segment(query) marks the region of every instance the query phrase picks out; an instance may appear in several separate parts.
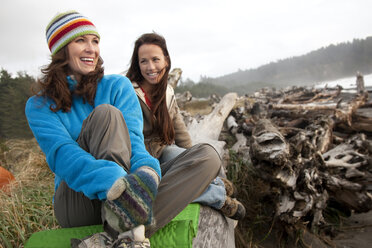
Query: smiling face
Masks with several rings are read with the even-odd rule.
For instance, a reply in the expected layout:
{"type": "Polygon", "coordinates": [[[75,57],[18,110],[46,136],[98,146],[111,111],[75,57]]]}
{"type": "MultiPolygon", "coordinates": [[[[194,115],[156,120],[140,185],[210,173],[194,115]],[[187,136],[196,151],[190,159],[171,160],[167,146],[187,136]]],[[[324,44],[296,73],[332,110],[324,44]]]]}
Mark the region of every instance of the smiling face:
{"type": "Polygon", "coordinates": [[[138,58],[140,70],[144,80],[141,85],[145,88],[151,88],[160,82],[165,73],[166,68],[168,65],[168,63],[161,48],[157,45],[151,44],[144,44],[139,47],[138,52],[138,58]]]}
{"type": "Polygon", "coordinates": [[[96,67],[100,53],[99,44],[99,38],[94,35],[84,35],[76,38],[70,42],[67,46],[69,58],[68,62],[70,73],[75,76],[75,79],[79,82],[82,76],[86,75],[90,72],[94,71],[96,67]]]}

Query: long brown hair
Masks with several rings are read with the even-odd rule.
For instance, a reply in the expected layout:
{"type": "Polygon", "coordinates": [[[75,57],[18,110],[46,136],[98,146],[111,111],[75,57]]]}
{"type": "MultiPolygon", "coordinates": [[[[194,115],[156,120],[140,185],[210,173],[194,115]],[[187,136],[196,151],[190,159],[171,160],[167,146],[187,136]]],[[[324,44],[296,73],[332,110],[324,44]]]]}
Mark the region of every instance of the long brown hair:
{"type": "Polygon", "coordinates": [[[171,66],[171,62],[165,39],[160,35],[156,33],[146,33],[141,36],[136,40],[131,60],[130,66],[128,70],[126,76],[133,82],[137,82],[140,86],[144,79],[141,73],[139,63],[138,52],[141,45],[147,44],[158,45],[161,49],[168,65],[162,70],[165,70],[163,76],[152,92],[150,94],[152,100],[151,105],[151,111],[154,117],[152,120],[153,131],[157,131],[160,137],[165,144],[170,144],[174,141],[175,137],[175,133],[173,124],[168,111],[166,100],[166,93],[168,82],[168,77],[171,66]]]}
{"type": "Polygon", "coordinates": [[[99,57],[95,70],[87,74],[82,76],[81,81],[77,84],[76,88],[72,93],[70,90],[67,82],[67,78],[69,69],[68,62],[69,58],[67,46],[65,46],[53,56],[52,55],[50,64],[41,69],[43,75],[42,78],[37,80],[36,85],[34,85],[32,89],[33,93],[39,96],[47,97],[53,100],[55,104],[50,105],[50,109],[54,112],[61,110],[64,112],[69,112],[72,105],[72,95],[82,96],[84,102],[87,102],[94,107],[94,100],[98,83],[102,78],[104,74],[103,61],[101,57],[99,57]]]}

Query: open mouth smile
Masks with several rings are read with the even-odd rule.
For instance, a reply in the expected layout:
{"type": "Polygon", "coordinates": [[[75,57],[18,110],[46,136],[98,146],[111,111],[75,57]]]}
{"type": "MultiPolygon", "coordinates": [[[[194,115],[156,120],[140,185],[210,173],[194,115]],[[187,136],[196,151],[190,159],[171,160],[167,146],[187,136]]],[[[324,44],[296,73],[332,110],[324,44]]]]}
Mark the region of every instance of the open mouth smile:
{"type": "Polygon", "coordinates": [[[84,58],[80,58],[80,60],[84,62],[93,63],[94,61],[94,59],[92,58],[82,57],[84,58]]]}

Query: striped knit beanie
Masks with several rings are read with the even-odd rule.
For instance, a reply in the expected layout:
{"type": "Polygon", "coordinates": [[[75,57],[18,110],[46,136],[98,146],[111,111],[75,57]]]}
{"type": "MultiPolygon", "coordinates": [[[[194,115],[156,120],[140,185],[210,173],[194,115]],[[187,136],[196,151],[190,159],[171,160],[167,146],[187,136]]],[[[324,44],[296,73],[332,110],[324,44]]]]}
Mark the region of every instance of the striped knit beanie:
{"type": "Polygon", "coordinates": [[[92,34],[96,35],[100,37],[96,28],[92,22],[83,16],[79,13],[75,11],[68,11],[55,16],[48,25],[46,29],[46,35],[48,46],[53,56],[62,48],[70,42],[77,37],[88,34],[92,34]]]}

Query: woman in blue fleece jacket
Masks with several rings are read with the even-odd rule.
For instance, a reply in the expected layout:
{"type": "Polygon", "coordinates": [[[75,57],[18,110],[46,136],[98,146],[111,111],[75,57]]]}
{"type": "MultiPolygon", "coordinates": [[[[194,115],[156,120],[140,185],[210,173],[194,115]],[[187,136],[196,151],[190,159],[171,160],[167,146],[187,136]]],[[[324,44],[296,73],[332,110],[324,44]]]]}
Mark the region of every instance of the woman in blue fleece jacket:
{"type": "MultiPolygon", "coordinates": [[[[103,223],[108,236],[104,233],[97,236],[104,244],[118,243],[126,231],[134,229],[142,233],[140,240],[145,246],[148,242],[144,237],[144,226],[152,223],[152,205],[157,194],[157,190],[161,175],[159,162],[146,151],[142,131],[143,124],[142,113],[138,100],[130,81],[126,77],[119,75],[104,76],[99,46],[100,37],[94,24],[75,10],[56,15],[45,29],[49,48],[52,54],[50,64],[42,69],[43,77],[38,81],[35,95],[28,100],[25,111],[31,129],[42,150],[45,154],[48,165],[55,175],[55,186],[54,205],[55,215],[61,227],[72,227],[99,224],[103,223]]],[[[90,238],[83,242],[89,247],[90,238]]],[[[83,241],[77,241],[76,246],[83,241]]],[[[127,238],[123,242],[129,242],[127,238]]]]}
{"type": "Polygon", "coordinates": [[[220,158],[211,146],[203,144],[194,146],[177,158],[162,164],[161,169],[157,159],[153,158],[145,149],[143,133],[143,118],[140,104],[131,83],[126,77],[119,75],[104,75],[99,47],[100,37],[94,25],[85,17],[74,11],[58,14],[47,26],[46,33],[49,48],[52,54],[50,64],[42,70],[43,76],[38,82],[35,96],[31,97],[26,104],[26,115],[32,131],[46,157],[47,163],[55,175],[54,212],[61,227],[73,227],[89,225],[102,224],[105,231],[84,239],[72,241],[72,247],[117,247],[122,244],[137,245],[136,247],[149,247],[149,242],[145,235],[150,236],[170,221],[197,197],[203,193],[220,170],[220,158]],[[102,245],[92,246],[96,241],[102,245]]]}

